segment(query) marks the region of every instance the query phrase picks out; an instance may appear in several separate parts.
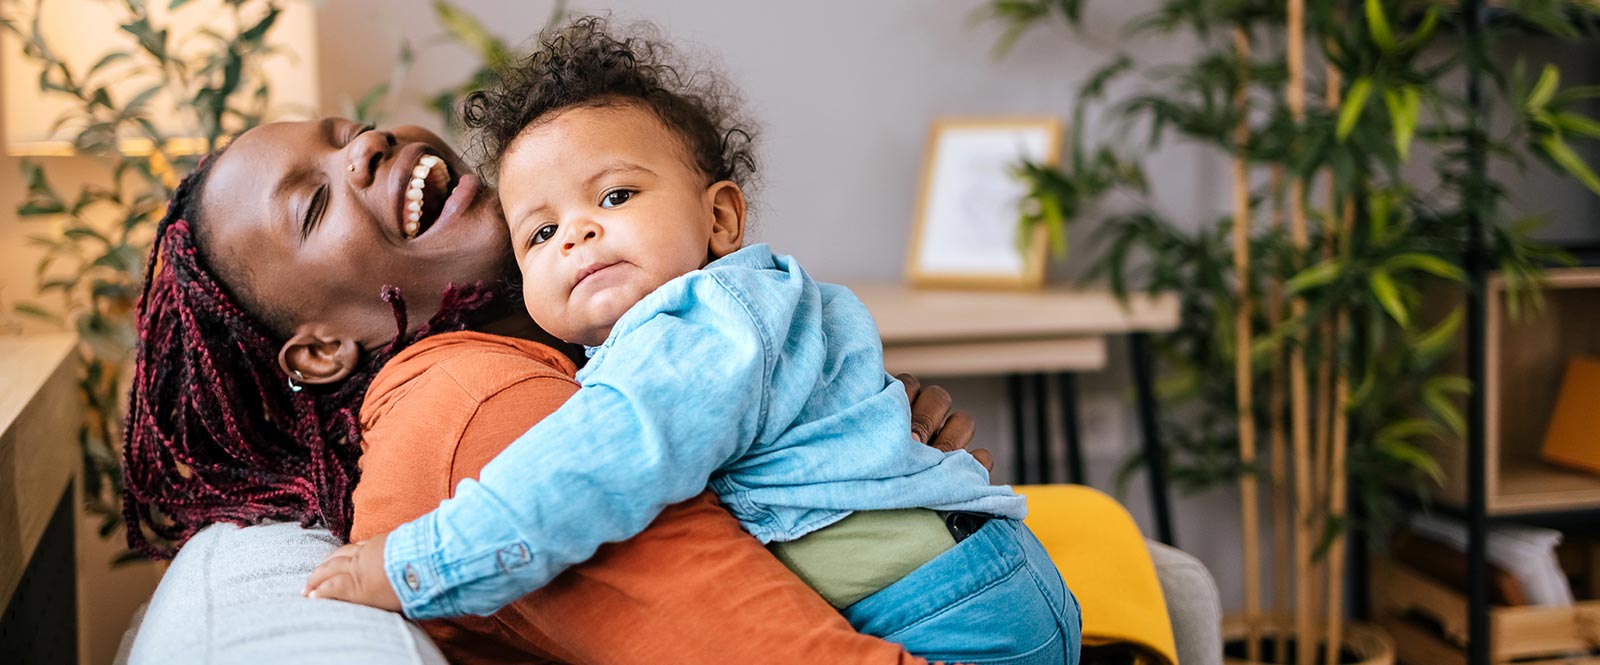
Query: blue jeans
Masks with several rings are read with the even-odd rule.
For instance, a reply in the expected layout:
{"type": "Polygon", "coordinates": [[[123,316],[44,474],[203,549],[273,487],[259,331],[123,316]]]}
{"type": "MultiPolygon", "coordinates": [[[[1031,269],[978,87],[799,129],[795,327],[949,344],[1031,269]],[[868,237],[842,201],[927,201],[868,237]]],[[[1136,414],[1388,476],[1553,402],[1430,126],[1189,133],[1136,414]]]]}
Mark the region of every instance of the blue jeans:
{"type": "Polygon", "coordinates": [[[841,611],[858,631],[901,644],[911,652],[928,660],[986,665],[1075,665],[1078,661],[1081,632],[1080,607],[1040,543],[1020,521],[995,518],[954,547],[889,586],[841,611]]]}

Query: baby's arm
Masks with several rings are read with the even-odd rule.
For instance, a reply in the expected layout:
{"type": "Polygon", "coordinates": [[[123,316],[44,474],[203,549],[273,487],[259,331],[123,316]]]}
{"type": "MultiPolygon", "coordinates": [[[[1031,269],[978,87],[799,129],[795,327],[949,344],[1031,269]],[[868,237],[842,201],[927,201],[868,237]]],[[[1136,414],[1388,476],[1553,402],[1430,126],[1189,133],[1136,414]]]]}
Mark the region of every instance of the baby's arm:
{"type": "MultiPolygon", "coordinates": [[[[553,657],[564,662],[616,663],[658,661],[665,653],[676,661],[707,663],[903,663],[911,660],[896,646],[857,633],[843,618],[768,553],[707,492],[666,509],[650,527],[628,541],[603,546],[591,560],[570,568],[545,587],[506,606],[492,618],[469,617],[447,620],[468,630],[450,630],[440,621],[421,622],[452,662],[488,659],[490,647],[527,649],[501,661],[553,657]]],[[[442,371],[423,384],[412,384],[364,436],[367,446],[360,486],[355,493],[352,540],[368,539],[422,515],[450,496],[458,481],[476,477],[491,459],[575,392],[577,385],[549,378],[525,379],[485,393],[462,387],[442,371]],[[438,417],[437,410],[444,404],[471,410],[470,419],[438,417]]],[[[472,368],[499,376],[517,372],[516,360],[479,353],[472,368]]],[[[930,398],[916,402],[924,420],[934,427],[946,419],[939,389],[929,387],[930,398]]],[[[966,443],[958,418],[943,434],[935,428],[931,442],[966,443]]],[[[380,562],[373,578],[387,590],[380,562]]]]}
{"type": "Polygon", "coordinates": [[[416,619],[488,613],[543,585],[565,568],[590,558],[602,543],[622,541],[642,531],[665,507],[701,492],[714,470],[741,455],[756,437],[764,404],[763,388],[771,363],[763,332],[743,310],[730,311],[700,298],[692,307],[662,312],[617,339],[602,366],[586,377],[585,385],[567,404],[522,436],[484,468],[479,481],[462,481],[454,497],[436,510],[393,531],[382,546],[385,572],[407,615],[416,619]]]}

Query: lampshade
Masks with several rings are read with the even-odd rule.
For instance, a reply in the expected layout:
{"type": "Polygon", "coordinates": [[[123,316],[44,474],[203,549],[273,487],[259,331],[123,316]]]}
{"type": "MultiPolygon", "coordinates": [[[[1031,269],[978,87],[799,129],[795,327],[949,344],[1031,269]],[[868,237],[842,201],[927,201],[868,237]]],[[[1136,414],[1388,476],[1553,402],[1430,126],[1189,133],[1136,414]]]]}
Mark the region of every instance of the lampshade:
{"type": "MultiPolygon", "coordinates": [[[[119,107],[160,80],[156,73],[124,73],[127,63],[146,61],[133,34],[119,28],[127,16],[117,10],[120,3],[91,0],[44,0],[39,6],[39,26],[49,45],[79,80],[95,62],[111,50],[135,51],[135,58],[116,64],[118,75],[107,91],[119,107]]],[[[40,91],[40,65],[22,54],[22,45],[16,36],[0,29],[0,98],[3,102],[5,151],[12,155],[73,155],[70,128],[52,133],[52,128],[63,111],[74,108],[74,101],[58,93],[40,91]]],[[[286,2],[268,35],[268,43],[284,52],[264,57],[263,72],[270,84],[270,109],[278,119],[302,118],[317,114],[318,90],[315,11],[309,2],[297,1],[286,2]]],[[[167,0],[149,2],[152,25],[169,29],[168,49],[177,57],[216,46],[209,38],[197,36],[200,29],[211,28],[228,35],[238,29],[224,0],[192,0],[171,11],[167,0]]],[[[180,111],[180,94],[163,91],[149,100],[148,115],[174,152],[191,153],[204,151],[204,139],[193,124],[194,114],[180,111]]],[[[118,142],[123,152],[134,154],[149,152],[152,146],[143,136],[124,136],[118,142]]]]}

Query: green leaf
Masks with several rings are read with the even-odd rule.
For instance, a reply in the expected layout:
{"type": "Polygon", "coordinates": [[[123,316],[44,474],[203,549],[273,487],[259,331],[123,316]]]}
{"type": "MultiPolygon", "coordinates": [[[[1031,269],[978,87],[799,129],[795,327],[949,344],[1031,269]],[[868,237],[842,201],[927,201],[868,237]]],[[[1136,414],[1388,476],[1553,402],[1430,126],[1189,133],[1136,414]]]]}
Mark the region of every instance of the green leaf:
{"type": "Polygon", "coordinates": [[[1377,441],[1377,449],[1386,455],[1411,467],[1427,475],[1436,483],[1442,485],[1444,481],[1444,473],[1437,461],[1428,451],[1413,444],[1393,439],[1377,441]]]}
{"type": "Polygon", "coordinates": [[[483,61],[491,66],[496,66],[508,58],[508,51],[503,42],[496,38],[475,18],[444,0],[434,0],[433,6],[437,20],[455,39],[475,51],[483,61]]]}
{"type": "Polygon", "coordinates": [[[1410,37],[1406,38],[1400,45],[1400,51],[1411,51],[1425,45],[1432,36],[1438,24],[1441,13],[1438,5],[1430,4],[1419,26],[1410,37]]]}
{"type": "Polygon", "coordinates": [[[1375,434],[1375,440],[1393,439],[1402,440],[1428,435],[1437,436],[1439,432],[1438,424],[1424,418],[1411,418],[1386,425],[1375,434]]]}
{"type": "Polygon", "coordinates": [[[97,281],[91,287],[90,294],[95,298],[128,299],[132,299],[132,292],[129,286],[113,282],[97,281]]]}
{"type": "Polygon", "coordinates": [[[1462,322],[1464,313],[1462,307],[1456,307],[1444,320],[1415,339],[1413,346],[1419,354],[1429,356],[1438,355],[1454,342],[1462,322]]]}
{"type": "Polygon", "coordinates": [[[377,104],[387,93],[389,87],[387,83],[379,83],[371,88],[355,105],[353,110],[354,120],[358,122],[372,122],[375,118],[374,110],[377,104]]]}
{"type": "Polygon", "coordinates": [[[1395,39],[1387,17],[1384,12],[1381,0],[1365,0],[1365,12],[1369,30],[1372,40],[1382,51],[1387,52],[1394,50],[1395,46],[1395,39]]]}
{"type": "Polygon", "coordinates": [[[166,51],[167,34],[165,30],[159,31],[154,30],[150,24],[148,17],[141,17],[136,21],[121,25],[121,29],[135,36],[143,49],[162,63],[166,63],[168,59],[166,51]]]}
{"type": "Polygon", "coordinates": [[[66,209],[60,202],[44,201],[29,201],[20,206],[17,210],[18,217],[33,217],[59,214],[64,213],[66,209]]]}
{"type": "Polygon", "coordinates": [[[20,314],[43,320],[55,324],[61,324],[62,320],[60,316],[38,305],[30,303],[16,303],[13,307],[14,311],[20,314]]]}
{"type": "Polygon", "coordinates": [[[41,295],[51,290],[59,290],[66,294],[77,286],[78,280],[75,276],[70,278],[65,278],[46,280],[40,283],[35,291],[41,295]]]}
{"type": "Polygon", "coordinates": [[[273,26],[280,13],[280,9],[273,6],[262,19],[253,26],[239,34],[239,40],[248,44],[255,44],[260,43],[273,26]]]}
{"type": "Polygon", "coordinates": [[[1547,64],[1542,71],[1541,75],[1524,104],[1524,108],[1530,110],[1543,109],[1549,104],[1559,85],[1559,69],[1551,64],[1547,64]]]}
{"type": "Polygon", "coordinates": [[[1065,259],[1067,252],[1066,221],[1059,198],[1052,193],[1046,192],[1040,199],[1044,220],[1046,225],[1049,244],[1052,254],[1059,259],[1065,259]]]}
{"type": "Polygon", "coordinates": [[[1409,324],[1409,313],[1390,274],[1384,269],[1378,269],[1373,271],[1369,281],[1371,290],[1382,306],[1402,328],[1407,328],[1409,324]]]}
{"type": "Polygon", "coordinates": [[[1455,403],[1441,390],[1425,388],[1422,392],[1422,399],[1427,408],[1448,427],[1456,436],[1464,436],[1466,431],[1466,423],[1455,403]]]}
{"type": "Polygon", "coordinates": [[[1445,394],[1465,395],[1471,392],[1472,384],[1466,377],[1453,375],[1436,376],[1427,382],[1426,389],[1438,391],[1445,394]]]}
{"type": "Polygon", "coordinates": [[[1591,138],[1600,138],[1600,122],[1577,113],[1569,112],[1555,113],[1554,121],[1564,132],[1591,138]]]}
{"type": "Polygon", "coordinates": [[[1385,261],[1384,265],[1392,270],[1407,269],[1420,270],[1441,278],[1459,282],[1465,279],[1465,272],[1458,266],[1437,256],[1420,253],[1406,253],[1397,255],[1385,261]]]}
{"type": "Polygon", "coordinates": [[[74,240],[93,239],[103,243],[109,244],[109,240],[102,234],[91,228],[80,226],[75,226],[65,229],[63,233],[65,236],[74,240]]]}
{"type": "Polygon", "coordinates": [[[1552,104],[1559,107],[1573,102],[1587,99],[1600,98],[1600,85],[1582,85],[1567,88],[1557,93],[1552,99],[1552,104]]]}
{"type": "Polygon", "coordinates": [[[123,51],[113,51],[103,56],[92,65],[86,72],[85,77],[91,76],[100,70],[112,63],[132,57],[130,53],[123,51]]]}
{"type": "Polygon", "coordinates": [[[138,251],[127,245],[120,245],[113,248],[92,262],[94,267],[104,267],[122,271],[132,275],[137,275],[142,271],[144,266],[143,259],[138,251]]]}
{"type": "Polygon", "coordinates": [[[1570,174],[1581,182],[1593,192],[1600,194],[1600,179],[1582,158],[1574,152],[1568,144],[1558,136],[1551,135],[1540,139],[1539,145],[1549,157],[1570,174]]]}
{"type": "Polygon", "coordinates": [[[1336,279],[1343,267],[1342,261],[1335,259],[1329,259],[1308,268],[1297,274],[1286,282],[1285,289],[1289,296],[1297,295],[1303,292],[1328,285],[1336,279]]]}
{"type": "Polygon", "coordinates": [[[124,106],[122,113],[125,117],[129,115],[141,112],[150,99],[160,92],[166,86],[158,84],[150,87],[139,93],[124,106]]]}
{"type": "Polygon", "coordinates": [[[1396,90],[1384,90],[1384,97],[1394,131],[1394,138],[1397,152],[1402,162],[1408,159],[1410,148],[1420,112],[1420,97],[1416,88],[1409,86],[1396,90]]]}
{"type": "Polygon", "coordinates": [[[1372,89],[1372,79],[1365,77],[1360,77],[1353,82],[1344,101],[1341,106],[1336,132],[1337,139],[1342,142],[1348,138],[1366,105],[1372,89]]]}

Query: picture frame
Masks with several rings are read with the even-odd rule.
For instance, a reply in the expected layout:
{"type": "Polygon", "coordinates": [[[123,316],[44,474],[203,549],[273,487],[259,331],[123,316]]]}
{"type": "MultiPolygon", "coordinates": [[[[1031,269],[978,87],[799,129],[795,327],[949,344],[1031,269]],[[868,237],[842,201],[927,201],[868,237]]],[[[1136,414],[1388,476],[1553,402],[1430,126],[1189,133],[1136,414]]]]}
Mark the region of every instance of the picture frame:
{"type": "Polygon", "coordinates": [[[1064,125],[1057,117],[1020,117],[940,118],[931,127],[925,155],[907,263],[907,278],[911,285],[968,288],[1039,288],[1043,283],[1048,249],[1043,226],[1036,228],[1028,243],[1018,243],[1018,204],[1027,191],[1025,185],[1013,177],[1011,168],[1024,158],[1051,166],[1059,163],[1064,125]]]}

